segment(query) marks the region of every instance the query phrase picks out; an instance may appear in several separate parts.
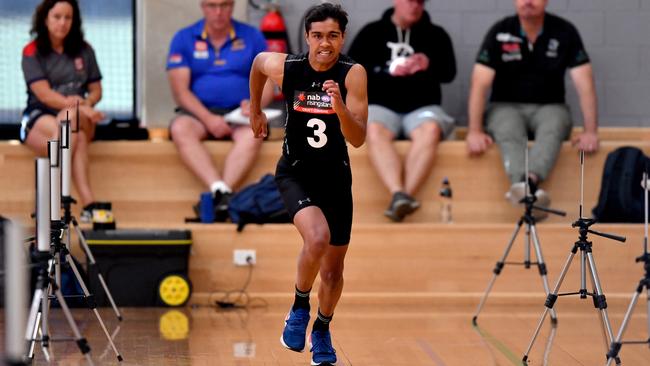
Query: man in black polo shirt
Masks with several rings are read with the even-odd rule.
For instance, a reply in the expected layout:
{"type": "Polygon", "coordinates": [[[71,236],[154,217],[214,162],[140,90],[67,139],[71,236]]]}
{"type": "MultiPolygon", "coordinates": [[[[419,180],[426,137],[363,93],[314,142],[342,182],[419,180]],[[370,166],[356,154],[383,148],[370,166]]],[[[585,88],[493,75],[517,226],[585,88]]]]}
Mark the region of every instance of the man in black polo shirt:
{"type": "Polygon", "coordinates": [[[570,136],[572,125],[570,114],[565,102],[564,74],[567,68],[579,95],[585,130],[573,140],[573,145],[586,152],[594,152],[598,149],[596,95],[590,61],[577,30],[570,22],[544,11],[548,0],[514,0],[517,15],[504,18],[492,27],[485,38],[478,55],[472,76],[468,107],[469,129],[466,140],[469,153],[475,155],[483,153],[494,140],[500,146],[503,163],[512,185],[506,196],[515,205],[525,194],[525,180],[528,179],[540,205],[550,205],[550,200],[547,194],[536,186],[547,177],[555,162],[562,142],[570,136]],[[531,148],[529,156],[529,175],[525,178],[524,153],[529,135],[534,136],[535,142],[531,148]],[[490,86],[492,90],[488,109],[485,102],[490,86]],[[485,119],[485,134],[482,119],[485,112],[485,119]]]}

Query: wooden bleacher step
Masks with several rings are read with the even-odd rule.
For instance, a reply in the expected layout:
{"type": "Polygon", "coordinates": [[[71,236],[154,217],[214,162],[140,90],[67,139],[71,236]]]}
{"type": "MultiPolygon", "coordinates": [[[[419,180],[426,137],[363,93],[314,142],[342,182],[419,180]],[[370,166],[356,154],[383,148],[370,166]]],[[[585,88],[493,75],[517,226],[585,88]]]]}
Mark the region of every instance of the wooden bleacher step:
{"type": "MultiPolygon", "coordinates": [[[[482,294],[496,262],[502,255],[515,227],[514,222],[507,224],[357,224],[353,226],[352,239],[346,260],[346,292],[358,297],[375,296],[393,297],[397,300],[414,294],[428,298],[432,296],[466,296],[473,302],[482,294]]],[[[235,289],[242,285],[248,273],[248,268],[233,266],[233,253],[235,249],[256,249],[257,262],[248,291],[273,298],[285,296],[294,281],[296,260],[303,242],[292,224],[247,225],[242,233],[237,233],[233,224],[189,224],[184,227],[192,230],[194,243],[190,260],[190,276],[194,285],[194,293],[201,298],[215,291],[235,289]]],[[[643,225],[595,224],[595,230],[627,236],[627,243],[623,245],[600,237],[592,236],[594,256],[603,287],[609,297],[627,299],[642,274],[642,268],[633,261],[642,251],[643,225]]],[[[571,227],[571,219],[565,222],[539,224],[537,228],[544,256],[549,272],[549,281],[553,284],[578,235],[577,229],[571,227]]],[[[501,296],[527,296],[532,293],[542,293],[541,281],[536,266],[526,271],[522,266],[506,265],[493,291],[501,296]]],[[[524,233],[522,229],[507,260],[523,262],[524,244],[524,233]]],[[[579,261],[576,257],[565,281],[567,287],[572,288],[579,285],[579,261]]]]}
{"type": "MultiPolygon", "coordinates": [[[[182,165],[175,148],[171,142],[151,142],[118,141],[114,142],[99,142],[91,145],[91,183],[98,200],[112,201],[117,223],[162,223],[170,225],[181,225],[185,217],[195,216],[191,208],[204,188],[182,165]]],[[[437,192],[443,177],[449,177],[453,191],[453,220],[460,223],[501,222],[513,222],[521,213],[520,208],[509,206],[503,195],[510,185],[505,175],[497,147],[492,147],[483,157],[468,158],[464,141],[447,141],[440,145],[432,173],[417,196],[423,206],[405,221],[412,223],[438,222],[440,204],[437,192]]],[[[18,216],[27,221],[33,209],[34,190],[33,154],[23,146],[0,144],[0,170],[11,173],[0,175],[0,213],[9,216],[18,216]]],[[[366,148],[349,149],[353,173],[353,191],[355,202],[354,222],[359,223],[385,223],[389,221],[382,214],[389,202],[389,194],[381,184],[367,157],[366,148]]],[[[578,211],[579,183],[578,152],[567,142],[563,146],[555,169],[542,187],[550,193],[553,207],[568,212],[569,216],[576,216],[578,211]]],[[[608,153],[623,145],[637,146],[650,155],[650,141],[603,141],[599,151],[587,157],[585,172],[585,209],[590,211],[597,201],[604,162],[608,153]]],[[[255,181],[266,173],[273,172],[281,149],[279,141],[268,141],[264,145],[258,161],[246,179],[246,184],[255,181]]],[[[222,161],[230,145],[226,142],[208,142],[207,146],[217,162],[222,161]]],[[[408,141],[397,142],[399,152],[405,154],[408,148],[408,141]]],[[[559,222],[560,218],[552,217],[550,222],[559,222]]]]}

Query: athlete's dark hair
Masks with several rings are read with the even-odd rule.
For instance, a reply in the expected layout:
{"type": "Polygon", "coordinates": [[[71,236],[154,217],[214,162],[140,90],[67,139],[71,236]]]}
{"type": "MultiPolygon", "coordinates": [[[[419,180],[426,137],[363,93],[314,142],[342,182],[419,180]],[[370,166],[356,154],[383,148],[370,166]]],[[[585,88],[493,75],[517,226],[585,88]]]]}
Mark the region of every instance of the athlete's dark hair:
{"type": "Polygon", "coordinates": [[[52,50],[48,30],[45,23],[50,10],[59,2],[64,2],[70,4],[73,9],[73,16],[71,28],[64,41],[64,52],[72,57],[78,55],[85,45],[79,8],[77,0],[45,0],[37,6],[32,19],[32,27],[29,33],[35,38],[38,51],[43,55],[49,54],[52,50]]]}
{"type": "Polygon", "coordinates": [[[307,10],[305,17],[305,30],[307,33],[311,30],[311,23],[324,21],[330,18],[337,22],[341,31],[345,32],[348,21],[348,14],[340,5],[336,5],[329,3],[321,3],[323,4],[316,5],[307,10]]]}

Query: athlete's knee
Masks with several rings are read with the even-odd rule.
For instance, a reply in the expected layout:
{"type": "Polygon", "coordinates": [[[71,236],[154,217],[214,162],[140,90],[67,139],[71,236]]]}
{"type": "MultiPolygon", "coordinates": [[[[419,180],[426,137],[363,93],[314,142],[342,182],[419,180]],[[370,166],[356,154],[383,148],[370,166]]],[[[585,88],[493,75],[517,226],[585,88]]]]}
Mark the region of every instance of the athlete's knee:
{"type": "Polygon", "coordinates": [[[322,257],[325,253],[329,245],[330,239],[330,235],[328,230],[317,228],[315,228],[305,235],[305,247],[310,256],[318,258],[322,257]]]}
{"type": "Polygon", "coordinates": [[[340,284],[343,280],[343,269],[341,265],[340,267],[330,268],[325,269],[321,271],[321,282],[325,285],[329,287],[334,287],[340,284]]]}

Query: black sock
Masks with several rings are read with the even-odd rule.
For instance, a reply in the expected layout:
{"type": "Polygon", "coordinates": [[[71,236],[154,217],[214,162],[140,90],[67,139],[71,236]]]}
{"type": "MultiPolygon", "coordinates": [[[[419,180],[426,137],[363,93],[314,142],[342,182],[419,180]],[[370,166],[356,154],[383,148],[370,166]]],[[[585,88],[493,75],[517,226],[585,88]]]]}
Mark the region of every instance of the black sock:
{"type": "Polygon", "coordinates": [[[311,289],[310,289],[305,292],[299,290],[296,285],[295,290],[295,298],[292,310],[301,309],[305,309],[310,310],[309,296],[311,289]]]}
{"type": "Polygon", "coordinates": [[[538,188],[538,183],[534,181],[530,176],[528,179],[528,183],[530,191],[531,194],[534,195],[538,188]]]}
{"type": "Polygon", "coordinates": [[[329,331],[329,325],[333,317],[333,313],[332,315],[328,317],[322,314],[319,308],[317,318],[314,322],[313,327],[313,331],[329,331]]]}

